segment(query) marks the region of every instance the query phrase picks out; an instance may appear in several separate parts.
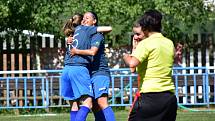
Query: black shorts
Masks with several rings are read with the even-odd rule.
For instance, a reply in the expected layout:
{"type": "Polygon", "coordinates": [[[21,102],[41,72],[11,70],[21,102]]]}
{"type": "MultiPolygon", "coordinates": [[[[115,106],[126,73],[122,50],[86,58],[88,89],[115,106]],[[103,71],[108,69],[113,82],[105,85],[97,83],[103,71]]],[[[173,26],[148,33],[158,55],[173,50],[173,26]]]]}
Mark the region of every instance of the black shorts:
{"type": "Polygon", "coordinates": [[[130,112],[128,121],[174,121],[176,120],[177,110],[177,101],[176,97],[173,93],[169,92],[158,92],[154,93],[141,93],[141,96],[134,102],[133,109],[131,109],[131,112],[130,112]]]}

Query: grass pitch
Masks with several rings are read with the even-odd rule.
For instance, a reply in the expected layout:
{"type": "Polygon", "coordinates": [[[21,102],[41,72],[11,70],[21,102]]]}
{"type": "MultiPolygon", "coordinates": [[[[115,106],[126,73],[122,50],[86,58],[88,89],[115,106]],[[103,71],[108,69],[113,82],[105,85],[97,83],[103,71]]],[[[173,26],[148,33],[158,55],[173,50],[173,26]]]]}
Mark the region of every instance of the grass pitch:
{"type": "MultiPolygon", "coordinates": [[[[45,114],[27,115],[20,115],[16,116],[12,115],[0,115],[0,121],[69,121],[69,113],[67,114],[45,114]]],[[[175,121],[214,121],[215,119],[215,112],[188,112],[178,111],[177,118],[177,120],[175,121]]],[[[116,121],[127,121],[128,113],[128,111],[119,111],[115,112],[116,121]]],[[[94,121],[94,117],[92,113],[91,112],[88,116],[88,117],[87,121],[94,121]]]]}

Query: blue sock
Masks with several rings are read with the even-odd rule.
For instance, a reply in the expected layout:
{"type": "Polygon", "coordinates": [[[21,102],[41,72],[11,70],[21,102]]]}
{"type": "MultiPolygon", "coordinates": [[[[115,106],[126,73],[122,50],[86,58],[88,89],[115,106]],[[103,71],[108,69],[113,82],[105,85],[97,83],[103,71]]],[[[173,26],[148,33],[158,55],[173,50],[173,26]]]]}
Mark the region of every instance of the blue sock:
{"type": "Polygon", "coordinates": [[[78,111],[71,111],[70,114],[70,121],[75,121],[76,116],[78,111]]]}
{"type": "Polygon", "coordinates": [[[94,112],[95,120],[96,121],[106,121],[105,118],[104,114],[102,110],[99,111],[95,113],[94,112]]]}
{"type": "Polygon", "coordinates": [[[75,121],[86,121],[87,116],[90,111],[90,109],[89,108],[85,106],[81,106],[81,107],[77,113],[75,121]]]}
{"type": "Polygon", "coordinates": [[[104,109],[103,108],[103,113],[105,117],[106,121],[115,121],[115,118],[114,113],[111,107],[110,106],[108,107],[104,109]]]}

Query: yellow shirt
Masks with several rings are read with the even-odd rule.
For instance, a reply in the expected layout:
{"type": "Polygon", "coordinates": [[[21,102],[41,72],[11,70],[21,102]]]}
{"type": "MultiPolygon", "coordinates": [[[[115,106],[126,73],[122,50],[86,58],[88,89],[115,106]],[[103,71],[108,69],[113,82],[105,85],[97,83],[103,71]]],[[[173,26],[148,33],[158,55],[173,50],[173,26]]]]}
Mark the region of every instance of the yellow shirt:
{"type": "Polygon", "coordinates": [[[154,92],[158,92],[169,91],[174,92],[175,87],[172,78],[172,69],[174,58],[174,46],[172,41],[166,38],[160,33],[156,33],[143,40],[138,44],[136,50],[131,54],[140,61],[140,63],[137,67],[137,71],[140,76],[141,81],[140,79],[141,86],[140,93],[154,92]]]}

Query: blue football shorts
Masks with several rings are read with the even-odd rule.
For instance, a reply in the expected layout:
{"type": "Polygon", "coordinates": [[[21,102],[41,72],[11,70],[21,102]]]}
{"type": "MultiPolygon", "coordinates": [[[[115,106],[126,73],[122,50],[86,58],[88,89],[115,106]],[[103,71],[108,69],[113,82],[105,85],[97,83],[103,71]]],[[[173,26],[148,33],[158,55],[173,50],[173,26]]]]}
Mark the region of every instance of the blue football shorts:
{"type": "Polygon", "coordinates": [[[90,76],[89,72],[87,68],[83,66],[65,66],[62,73],[61,78],[61,90],[62,96],[63,96],[65,100],[76,100],[80,98],[81,96],[86,95],[93,97],[93,93],[90,76]]]}
{"type": "Polygon", "coordinates": [[[95,76],[91,78],[94,95],[95,100],[96,99],[102,96],[102,94],[108,94],[108,92],[110,81],[110,77],[108,76],[99,75],[95,76]]]}

